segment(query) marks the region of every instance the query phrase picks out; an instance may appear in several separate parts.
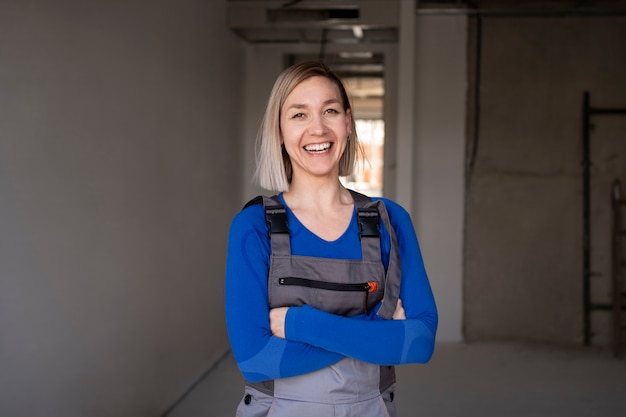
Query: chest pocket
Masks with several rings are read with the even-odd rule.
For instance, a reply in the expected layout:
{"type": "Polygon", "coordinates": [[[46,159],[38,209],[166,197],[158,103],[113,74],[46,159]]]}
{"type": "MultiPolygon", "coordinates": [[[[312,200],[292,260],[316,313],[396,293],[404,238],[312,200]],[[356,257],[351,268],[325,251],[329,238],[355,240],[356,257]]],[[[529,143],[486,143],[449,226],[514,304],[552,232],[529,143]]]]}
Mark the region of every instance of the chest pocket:
{"type": "Polygon", "coordinates": [[[379,223],[380,208],[367,197],[353,192],[357,210],[362,251],[362,260],[349,260],[300,256],[291,255],[290,240],[286,210],[277,197],[262,197],[271,241],[272,251],[268,281],[268,295],[270,307],[300,306],[306,304],[321,310],[348,317],[368,312],[385,297],[385,301],[378,314],[386,318],[391,318],[399,295],[400,271],[399,260],[394,255],[396,248],[395,236],[388,221],[388,216],[383,204],[383,219],[392,237],[392,250],[387,274],[381,259],[379,223]]]}
{"type": "Polygon", "coordinates": [[[296,256],[285,257],[278,255],[272,256],[268,285],[269,305],[273,307],[310,305],[324,311],[345,316],[350,316],[365,313],[382,300],[384,289],[384,269],[381,262],[368,262],[296,256]]]}

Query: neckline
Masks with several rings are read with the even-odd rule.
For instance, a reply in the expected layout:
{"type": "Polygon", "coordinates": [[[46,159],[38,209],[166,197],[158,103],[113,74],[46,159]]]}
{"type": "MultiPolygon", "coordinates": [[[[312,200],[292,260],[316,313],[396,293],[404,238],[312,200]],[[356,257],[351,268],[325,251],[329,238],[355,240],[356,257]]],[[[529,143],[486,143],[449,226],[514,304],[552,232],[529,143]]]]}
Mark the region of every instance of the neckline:
{"type": "Polygon", "coordinates": [[[279,199],[285,208],[287,212],[288,218],[293,219],[297,224],[299,228],[305,231],[311,236],[312,236],[317,240],[327,245],[334,245],[339,243],[346,239],[346,238],[356,223],[356,203],[353,203],[352,215],[349,223],[347,227],[337,239],[331,241],[324,239],[318,235],[313,232],[305,226],[286,203],[283,197],[282,191],[279,195],[279,199]]]}

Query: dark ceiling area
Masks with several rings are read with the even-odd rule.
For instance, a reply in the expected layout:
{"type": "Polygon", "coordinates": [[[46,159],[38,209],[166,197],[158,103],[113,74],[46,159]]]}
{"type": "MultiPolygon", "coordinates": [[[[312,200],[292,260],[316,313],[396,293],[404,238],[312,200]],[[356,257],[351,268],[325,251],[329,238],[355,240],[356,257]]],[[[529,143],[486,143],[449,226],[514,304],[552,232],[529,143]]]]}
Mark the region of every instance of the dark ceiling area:
{"type": "MultiPolygon", "coordinates": [[[[227,7],[229,27],[246,41],[252,43],[373,44],[380,43],[396,43],[398,39],[400,1],[386,0],[228,0],[227,7]]],[[[626,15],[626,0],[523,0],[519,1],[503,0],[437,0],[421,1],[414,1],[416,15],[441,15],[462,14],[470,16],[493,17],[585,17],[618,16],[626,15]]]]}
{"type": "Polygon", "coordinates": [[[507,15],[516,16],[553,16],[557,17],[576,16],[598,16],[621,15],[626,14],[626,1],[622,0],[522,0],[518,1],[504,0],[433,0],[429,1],[416,1],[416,12],[419,14],[434,13],[438,14],[453,13],[473,14],[487,16],[507,15]]]}

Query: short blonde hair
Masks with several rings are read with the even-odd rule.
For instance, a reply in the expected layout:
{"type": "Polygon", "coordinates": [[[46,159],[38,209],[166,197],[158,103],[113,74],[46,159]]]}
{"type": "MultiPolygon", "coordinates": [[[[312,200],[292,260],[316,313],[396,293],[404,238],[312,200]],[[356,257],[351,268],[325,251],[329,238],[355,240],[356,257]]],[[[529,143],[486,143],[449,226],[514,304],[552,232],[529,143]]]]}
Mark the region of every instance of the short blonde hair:
{"type": "MultiPolygon", "coordinates": [[[[279,192],[288,191],[292,178],[293,171],[290,159],[287,153],[281,145],[281,132],[280,125],[281,109],[289,94],[303,81],[314,76],[322,76],[334,82],[338,87],[343,103],[344,111],[351,110],[351,104],[344,85],[340,78],[323,63],[314,61],[310,61],[294,65],[283,71],[276,80],[269,97],[264,116],[257,134],[257,141],[256,170],[254,177],[256,183],[265,189],[279,192]]],[[[361,156],[362,152],[358,139],[354,117],[351,117],[352,132],[348,139],[346,148],[339,162],[339,176],[352,175],[357,158],[361,156]]]]}

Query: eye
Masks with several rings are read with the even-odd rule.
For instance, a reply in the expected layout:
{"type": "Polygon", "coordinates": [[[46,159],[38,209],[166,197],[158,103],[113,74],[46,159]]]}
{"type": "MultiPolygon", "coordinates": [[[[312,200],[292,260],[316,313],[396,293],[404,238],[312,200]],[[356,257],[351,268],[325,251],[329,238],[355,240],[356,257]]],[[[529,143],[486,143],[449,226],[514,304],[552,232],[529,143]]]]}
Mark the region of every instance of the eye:
{"type": "Polygon", "coordinates": [[[291,118],[294,119],[300,118],[304,117],[304,114],[302,113],[296,113],[292,115],[291,118]]]}
{"type": "Polygon", "coordinates": [[[325,113],[330,114],[339,114],[339,111],[333,108],[328,108],[330,109],[325,110],[325,113]]]}

